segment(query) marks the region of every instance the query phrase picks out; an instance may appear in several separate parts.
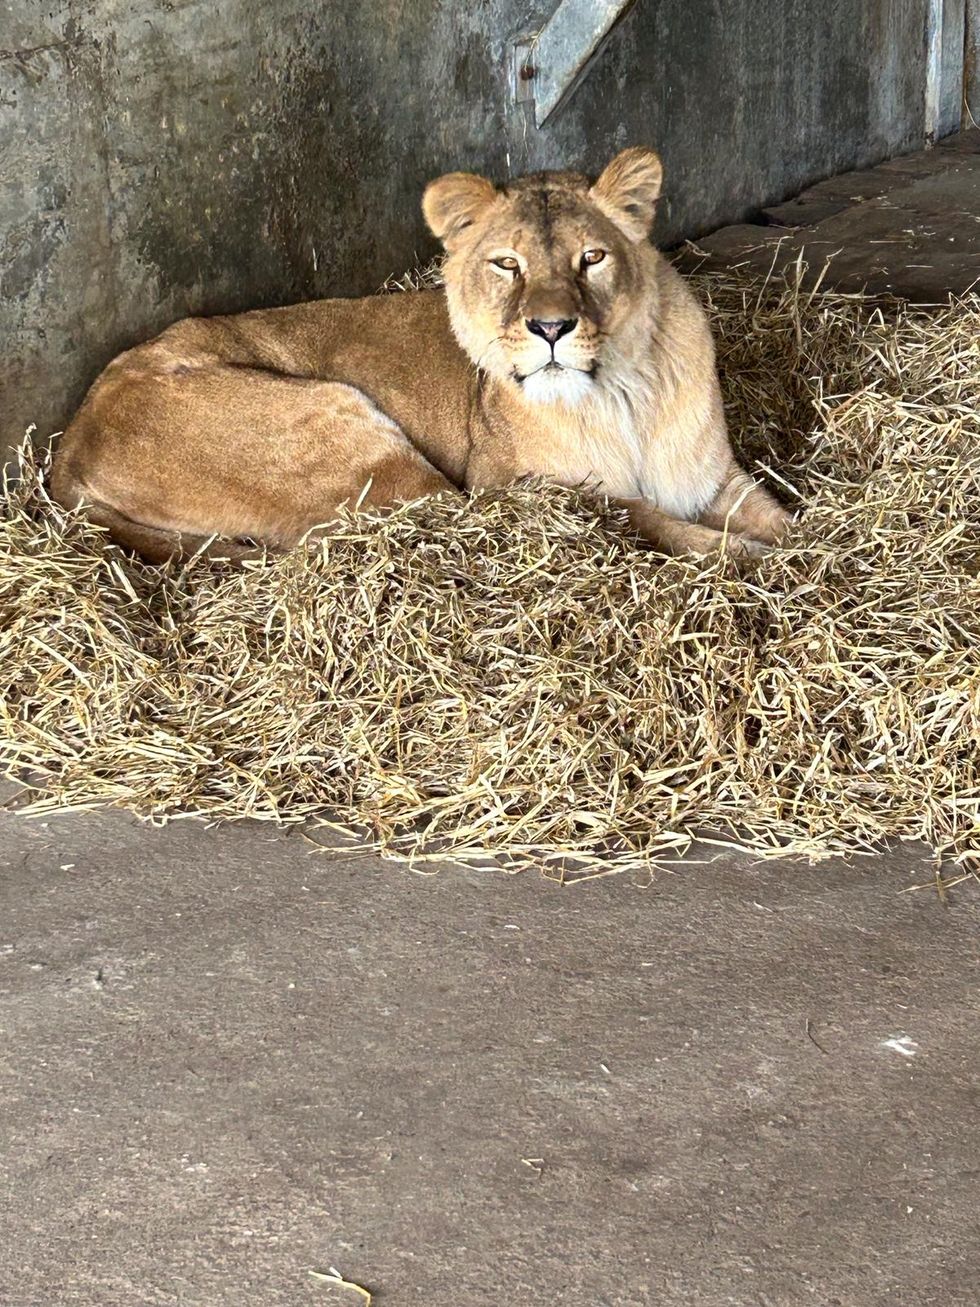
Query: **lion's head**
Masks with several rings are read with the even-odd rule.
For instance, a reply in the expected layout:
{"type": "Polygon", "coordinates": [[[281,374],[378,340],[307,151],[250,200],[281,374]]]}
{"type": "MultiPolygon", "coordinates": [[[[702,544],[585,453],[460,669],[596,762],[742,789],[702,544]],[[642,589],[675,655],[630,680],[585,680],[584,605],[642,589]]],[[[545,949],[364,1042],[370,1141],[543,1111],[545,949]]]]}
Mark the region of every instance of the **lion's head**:
{"type": "Polygon", "coordinates": [[[603,367],[623,357],[640,321],[647,322],[655,289],[655,257],[648,240],[663,177],[659,157],[649,149],[631,148],[617,156],[594,183],[576,173],[543,172],[498,186],[474,174],[452,173],[431,182],[424,195],[423,208],[428,225],[447,250],[445,276],[451,321],[458,340],[471,359],[487,373],[517,388],[529,400],[547,403],[577,403],[601,382],[603,367]]]}

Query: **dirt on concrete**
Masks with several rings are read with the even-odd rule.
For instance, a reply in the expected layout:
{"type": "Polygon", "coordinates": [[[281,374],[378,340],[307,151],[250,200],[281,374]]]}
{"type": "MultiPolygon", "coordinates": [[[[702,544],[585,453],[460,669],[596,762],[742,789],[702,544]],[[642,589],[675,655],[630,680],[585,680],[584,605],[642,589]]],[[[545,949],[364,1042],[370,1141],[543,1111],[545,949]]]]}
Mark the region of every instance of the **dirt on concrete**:
{"type": "Polygon", "coordinates": [[[680,256],[683,268],[746,266],[762,275],[786,270],[801,257],[806,267],[805,284],[812,285],[824,274],[823,284],[845,291],[899,296],[921,303],[944,302],[950,293],[961,294],[976,287],[980,279],[980,128],[949,137],[933,149],[895,158],[875,168],[834,177],[813,186],[788,202],[760,210],[756,222],[729,226],[700,239],[680,256]]]}
{"type": "Polygon", "coordinates": [[[117,812],[39,819],[0,813],[0,1227],[0,1301],[7,1307],[361,1303],[308,1274],[333,1267],[395,1306],[557,1303],[609,1307],[643,1304],[973,1307],[979,1280],[980,1052],[976,1014],[980,897],[967,885],[944,905],[933,890],[901,891],[932,873],[918,848],[850,866],[757,865],[719,852],[644,886],[619,877],[562,888],[535,875],[451,870],[427,878],[356,854],[322,855],[302,838],[252,824],[210,829],[189,821],[154,831],[117,812]]]}

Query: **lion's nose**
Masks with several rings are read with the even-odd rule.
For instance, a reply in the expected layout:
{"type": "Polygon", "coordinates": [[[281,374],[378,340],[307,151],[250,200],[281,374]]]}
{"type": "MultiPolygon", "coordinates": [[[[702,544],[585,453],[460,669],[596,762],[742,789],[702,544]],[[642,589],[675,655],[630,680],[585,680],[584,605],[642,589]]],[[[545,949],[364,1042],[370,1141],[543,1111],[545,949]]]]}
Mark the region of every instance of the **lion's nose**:
{"type": "Polygon", "coordinates": [[[525,319],[528,331],[543,338],[554,346],[560,338],[574,330],[577,325],[578,319],[549,320],[531,319],[525,319]]]}

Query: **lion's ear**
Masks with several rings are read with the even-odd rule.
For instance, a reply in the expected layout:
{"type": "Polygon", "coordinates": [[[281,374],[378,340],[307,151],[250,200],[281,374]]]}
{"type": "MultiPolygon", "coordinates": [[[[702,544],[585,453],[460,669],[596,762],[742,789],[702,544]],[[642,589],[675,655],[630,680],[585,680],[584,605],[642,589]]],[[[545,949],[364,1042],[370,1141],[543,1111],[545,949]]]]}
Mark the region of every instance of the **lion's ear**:
{"type": "Polygon", "coordinates": [[[473,174],[458,172],[444,175],[430,183],[425,191],[422,204],[425,219],[433,234],[443,243],[450,241],[472,223],[497,196],[496,188],[487,179],[473,174]]]}
{"type": "Polygon", "coordinates": [[[610,162],[593,186],[590,193],[594,201],[635,241],[643,240],[651,230],[661,189],[663,170],[660,158],[654,151],[641,147],[633,147],[623,151],[610,162]]]}

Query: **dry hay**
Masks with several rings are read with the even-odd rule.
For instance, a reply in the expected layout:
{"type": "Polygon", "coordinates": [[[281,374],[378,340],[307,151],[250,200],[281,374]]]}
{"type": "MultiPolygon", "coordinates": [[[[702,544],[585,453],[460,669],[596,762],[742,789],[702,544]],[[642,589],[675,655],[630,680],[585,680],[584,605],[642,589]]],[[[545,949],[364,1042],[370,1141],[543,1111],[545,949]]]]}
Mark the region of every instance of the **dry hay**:
{"type": "Polygon", "coordinates": [[[980,733],[980,297],[925,311],[773,284],[760,288],[730,276],[697,283],[712,313],[730,416],[746,462],[807,511],[795,546],[757,563],[663,559],[627,536],[621,517],[596,501],[544,486],[418,503],[381,520],[354,519],[315,547],[239,570],[204,558],[158,570],[125,555],[97,529],[61,513],[42,492],[43,463],[25,449],[23,478],[0,503],[0,761],[36,786],[33,810],[119,804],[155,821],[182,814],[336,824],[369,835],[386,854],[534,862],[552,870],[635,867],[707,831],[760,853],[867,851],[890,839],[923,838],[940,854],[967,864],[980,850],[977,744],[980,733]]]}

